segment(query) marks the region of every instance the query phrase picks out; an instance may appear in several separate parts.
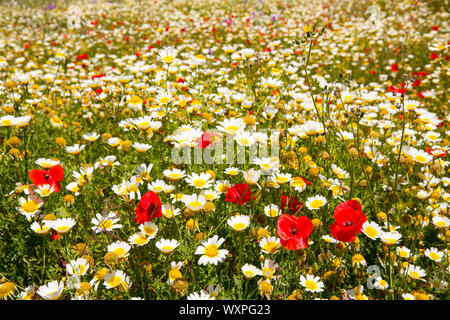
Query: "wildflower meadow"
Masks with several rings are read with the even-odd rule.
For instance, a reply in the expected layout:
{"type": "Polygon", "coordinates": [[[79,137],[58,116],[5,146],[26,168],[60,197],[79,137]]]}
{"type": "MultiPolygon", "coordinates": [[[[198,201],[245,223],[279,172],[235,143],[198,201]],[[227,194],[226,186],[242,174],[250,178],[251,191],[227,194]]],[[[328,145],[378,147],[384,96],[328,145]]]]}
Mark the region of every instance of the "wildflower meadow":
{"type": "Polygon", "coordinates": [[[128,0],[18,1],[0,1],[0,299],[18,300],[448,300],[450,223],[449,130],[449,0],[364,0],[128,0]]]}

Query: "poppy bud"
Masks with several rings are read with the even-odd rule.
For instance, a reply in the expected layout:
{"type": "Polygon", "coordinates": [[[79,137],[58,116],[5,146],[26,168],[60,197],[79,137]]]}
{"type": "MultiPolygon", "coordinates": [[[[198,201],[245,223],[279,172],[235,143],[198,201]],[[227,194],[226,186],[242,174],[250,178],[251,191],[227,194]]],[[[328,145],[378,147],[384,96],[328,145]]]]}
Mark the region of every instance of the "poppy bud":
{"type": "Polygon", "coordinates": [[[72,248],[76,253],[80,255],[84,255],[87,254],[88,247],[87,246],[85,243],[76,243],[72,248]]]}
{"type": "Polygon", "coordinates": [[[183,213],[185,217],[190,217],[194,216],[194,212],[190,209],[189,208],[185,208],[185,211],[184,209],[183,213]]]}
{"type": "Polygon", "coordinates": [[[317,138],[316,136],[315,142],[318,144],[325,144],[326,142],[326,138],[323,136],[318,136],[317,138]]]}
{"type": "Polygon", "coordinates": [[[76,292],[79,296],[80,295],[87,293],[86,294],[90,292],[91,286],[89,282],[81,282],[78,286],[77,290],[76,288],[76,292]]]}
{"type": "Polygon", "coordinates": [[[258,224],[263,225],[266,223],[267,219],[266,220],[266,215],[261,213],[256,217],[256,222],[257,220],[258,224]]]}
{"type": "Polygon", "coordinates": [[[326,160],[330,158],[330,156],[328,152],[327,151],[323,151],[320,155],[320,157],[324,160],[326,160]]]}
{"type": "Polygon", "coordinates": [[[55,215],[53,214],[48,214],[44,216],[43,219],[44,220],[51,221],[55,221],[57,219],[55,215]]]}
{"type": "Polygon", "coordinates": [[[316,227],[320,227],[322,225],[322,221],[320,219],[316,218],[312,220],[313,226],[316,227]]]}
{"type": "Polygon", "coordinates": [[[188,281],[187,280],[182,278],[177,278],[172,284],[172,286],[175,292],[181,297],[185,295],[188,289],[189,285],[188,281]]]}
{"type": "Polygon", "coordinates": [[[320,170],[319,167],[312,167],[314,168],[310,168],[308,172],[309,172],[309,174],[313,177],[317,177],[319,173],[320,170]]]}
{"type": "Polygon", "coordinates": [[[353,147],[349,149],[349,152],[351,156],[355,159],[357,159],[359,154],[357,149],[353,147]]]}
{"type": "Polygon", "coordinates": [[[144,267],[146,272],[150,274],[152,271],[152,264],[150,262],[146,261],[143,264],[144,267]]]}
{"type": "Polygon", "coordinates": [[[215,211],[215,206],[211,201],[207,201],[202,209],[205,213],[211,213],[215,211]]]}
{"type": "Polygon", "coordinates": [[[20,146],[21,144],[21,140],[17,137],[15,136],[5,141],[5,144],[12,146],[20,146]]]}
{"type": "Polygon", "coordinates": [[[62,137],[58,137],[54,139],[56,140],[55,141],[57,145],[61,146],[65,146],[66,144],[66,140],[62,137]]]}
{"type": "Polygon", "coordinates": [[[104,260],[105,264],[112,268],[118,263],[119,259],[118,255],[114,252],[109,252],[104,256],[104,260]]]}

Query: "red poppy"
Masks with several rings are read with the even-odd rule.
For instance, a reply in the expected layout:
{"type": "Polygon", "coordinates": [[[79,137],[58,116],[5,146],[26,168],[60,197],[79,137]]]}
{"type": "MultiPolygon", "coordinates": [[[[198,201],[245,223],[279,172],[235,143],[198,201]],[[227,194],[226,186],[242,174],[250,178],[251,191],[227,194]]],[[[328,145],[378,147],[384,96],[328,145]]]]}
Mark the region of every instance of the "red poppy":
{"type": "Polygon", "coordinates": [[[197,146],[198,148],[203,149],[204,149],[212,143],[214,139],[214,134],[210,132],[204,131],[206,132],[203,132],[202,136],[196,140],[197,146]]]}
{"type": "Polygon", "coordinates": [[[161,206],[161,202],[157,194],[152,191],[148,191],[140,200],[137,206],[136,210],[136,214],[135,221],[139,224],[143,224],[148,221],[152,221],[155,218],[162,216],[161,206]]]}
{"type": "Polygon", "coordinates": [[[436,148],[432,149],[428,147],[426,147],[425,150],[427,153],[433,156],[433,158],[440,157],[445,157],[446,155],[446,151],[444,149],[440,148],[436,148]]]}
{"type": "Polygon", "coordinates": [[[88,58],[88,56],[85,52],[84,54],[79,55],[75,58],[78,60],[83,60],[88,58]]]}
{"type": "Polygon", "coordinates": [[[304,216],[299,216],[297,217],[286,214],[282,214],[278,219],[277,224],[277,232],[280,238],[280,242],[282,246],[289,250],[294,250],[303,249],[308,247],[308,238],[311,233],[313,229],[313,225],[311,221],[308,217],[304,216]]]}
{"type": "Polygon", "coordinates": [[[284,211],[287,204],[288,208],[288,209],[285,210],[289,210],[291,214],[297,214],[301,208],[302,207],[302,203],[295,197],[286,195],[282,196],[280,196],[281,200],[281,205],[280,207],[281,211],[284,211]]]}
{"type": "Polygon", "coordinates": [[[438,57],[439,59],[439,54],[435,53],[437,52],[432,52],[430,55],[430,59],[433,60],[437,59],[438,57]]]}
{"type": "Polygon", "coordinates": [[[92,81],[93,80],[98,78],[99,79],[106,76],[105,74],[97,74],[99,75],[95,75],[91,76],[92,81]]]}
{"type": "Polygon", "coordinates": [[[227,192],[225,197],[225,201],[234,203],[240,205],[244,204],[256,198],[252,197],[251,196],[251,189],[250,185],[242,183],[238,184],[234,186],[229,188],[227,192]]]}
{"type": "Polygon", "coordinates": [[[391,71],[396,72],[400,71],[399,70],[399,66],[395,63],[391,64],[391,71]]]}
{"type": "Polygon", "coordinates": [[[52,185],[55,189],[56,192],[59,192],[61,187],[60,182],[64,176],[64,170],[62,166],[58,164],[51,167],[48,171],[46,170],[33,169],[28,172],[29,177],[32,183],[37,186],[47,184],[52,185]]]}
{"type": "Polygon", "coordinates": [[[54,241],[58,240],[60,236],[59,236],[58,232],[54,231],[56,230],[51,229],[51,234],[50,236],[51,240],[55,240],[54,241]]]}
{"type": "Polygon", "coordinates": [[[340,241],[347,242],[353,242],[356,238],[356,234],[361,232],[362,226],[365,221],[366,221],[366,217],[362,211],[362,207],[357,201],[353,200],[349,200],[342,203],[337,206],[334,211],[334,215],[335,223],[330,226],[331,232],[334,238],[340,241]]]}

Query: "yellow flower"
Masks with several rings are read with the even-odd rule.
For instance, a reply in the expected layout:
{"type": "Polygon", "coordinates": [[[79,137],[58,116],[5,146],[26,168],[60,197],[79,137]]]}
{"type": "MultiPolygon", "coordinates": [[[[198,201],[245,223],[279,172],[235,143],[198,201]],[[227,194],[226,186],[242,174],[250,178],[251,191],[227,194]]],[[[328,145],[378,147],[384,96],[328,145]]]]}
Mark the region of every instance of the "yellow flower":
{"type": "Polygon", "coordinates": [[[15,284],[11,282],[6,282],[0,285],[0,299],[6,299],[14,292],[15,288],[15,284]]]}
{"type": "Polygon", "coordinates": [[[312,27],[308,25],[304,25],[306,26],[302,26],[304,27],[302,28],[305,33],[308,33],[312,31],[312,27]]]}

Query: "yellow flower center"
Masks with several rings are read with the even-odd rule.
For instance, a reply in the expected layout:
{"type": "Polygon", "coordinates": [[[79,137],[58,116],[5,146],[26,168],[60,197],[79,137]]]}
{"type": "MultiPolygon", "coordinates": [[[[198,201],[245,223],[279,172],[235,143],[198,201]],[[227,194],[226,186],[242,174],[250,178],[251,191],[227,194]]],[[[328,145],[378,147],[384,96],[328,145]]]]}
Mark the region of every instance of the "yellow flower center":
{"type": "Polygon", "coordinates": [[[278,244],[275,242],[267,242],[264,246],[264,250],[270,253],[274,253],[278,248],[278,244]]]}
{"type": "Polygon", "coordinates": [[[439,227],[445,227],[448,225],[443,221],[437,221],[435,224],[439,227]]]}
{"type": "Polygon", "coordinates": [[[43,233],[48,231],[49,227],[45,226],[43,226],[36,229],[37,234],[38,233],[43,233]]]}
{"type": "Polygon", "coordinates": [[[176,180],[180,179],[181,175],[182,174],[177,173],[173,173],[169,175],[169,178],[172,180],[176,180]]]}
{"type": "Polygon", "coordinates": [[[173,251],[173,247],[171,246],[164,246],[160,249],[165,252],[169,252],[173,251]]]}
{"type": "Polygon", "coordinates": [[[105,230],[109,230],[113,225],[112,221],[110,220],[105,220],[107,221],[103,221],[99,224],[100,228],[104,229],[105,230]]]}
{"type": "Polygon", "coordinates": [[[108,282],[109,286],[114,287],[118,286],[122,282],[122,278],[119,276],[113,276],[108,282]]]}
{"type": "Polygon", "coordinates": [[[210,201],[214,199],[214,195],[212,194],[205,194],[205,197],[207,201],[210,201]]]}
{"type": "Polygon", "coordinates": [[[22,210],[28,213],[35,213],[38,208],[38,204],[35,202],[31,200],[26,202],[22,205],[22,210]]]}
{"type": "Polygon", "coordinates": [[[218,188],[219,192],[223,193],[227,192],[227,191],[229,188],[229,186],[225,184],[221,184],[223,185],[219,185],[218,188]]]}
{"type": "Polygon", "coordinates": [[[85,270],[85,266],[83,265],[77,265],[74,269],[75,273],[79,275],[82,275],[83,274],[85,270]]]}
{"type": "Polygon", "coordinates": [[[160,103],[165,104],[169,102],[169,98],[167,97],[163,97],[159,99],[160,103]]]}
{"type": "Polygon", "coordinates": [[[305,181],[304,181],[301,179],[295,179],[292,183],[293,186],[296,187],[302,187],[306,184],[305,181]]]}
{"type": "Polygon", "coordinates": [[[226,129],[226,131],[230,133],[234,133],[238,131],[240,129],[236,126],[232,125],[233,126],[228,126],[226,129]]]}
{"type": "Polygon", "coordinates": [[[52,193],[51,189],[47,188],[49,189],[40,189],[40,192],[41,196],[47,196],[51,194],[52,193]]]}
{"type": "Polygon", "coordinates": [[[268,216],[272,217],[276,217],[278,215],[278,211],[275,209],[270,209],[267,214],[268,214],[268,216]]]}
{"type": "Polygon", "coordinates": [[[68,231],[69,229],[69,227],[67,226],[61,226],[57,228],[56,231],[62,233],[64,233],[68,231]]]}
{"type": "Polygon", "coordinates": [[[304,285],[305,285],[306,288],[310,290],[314,291],[318,289],[318,286],[316,282],[311,280],[306,280],[304,285]]]}
{"type": "Polygon", "coordinates": [[[241,145],[247,145],[249,144],[249,140],[246,138],[239,138],[238,140],[241,145]]]}
{"type": "Polygon", "coordinates": [[[121,248],[117,248],[112,251],[115,253],[116,253],[118,257],[121,257],[126,254],[126,253],[125,249],[121,248]]]}
{"type": "Polygon", "coordinates": [[[318,199],[311,201],[310,206],[310,207],[315,209],[319,208],[323,205],[323,201],[318,199]]]}
{"type": "Polygon", "coordinates": [[[372,238],[374,238],[378,235],[378,231],[374,228],[371,226],[369,226],[364,230],[367,235],[372,238]]]}
{"type": "Polygon", "coordinates": [[[440,255],[434,252],[431,252],[429,255],[430,258],[434,260],[438,260],[440,259],[440,255]]]}
{"type": "Polygon", "coordinates": [[[288,179],[287,177],[278,177],[277,180],[278,183],[281,184],[285,183],[289,180],[288,179]]]}
{"type": "Polygon", "coordinates": [[[194,202],[189,203],[189,206],[193,208],[200,208],[202,207],[201,203],[197,201],[192,201],[194,202]]]}
{"type": "Polygon", "coordinates": [[[147,240],[147,237],[145,235],[141,235],[135,239],[135,243],[141,245],[145,244],[147,240]]]}
{"type": "Polygon", "coordinates": [[[49,293],[48,296],[50,296],[50,300],[58,300],[60,296],[60,294],[55,295],[57,296],[52,297],[51,297],[52,296],[53,295],[57,293],[57,291],[53,291],[49,293]]]}
{"type": "Polygon", "coordinates": [[[198,187],[199,188],[200,188],[204,186],[205,186],[206,182],[205,181],[201,179],[198,179],[193,181],[194,186],[198,187]]]}
{"type": "Polygon", "coordinates": [[[262,272],[265,278],[272,278],[273,276],[273,270],[267,267],[265,268],[263,268],[262,272]]]}
{"type": "Polygon", "coordinates": [[[49,169],[52,165],[52,163],[44,162],[42,162],[41,165],[44,169],[49,169]]]}
{"type": "Polygon", "coordinates": [[[171,280],[175,280],[183,277],[182,276],[182,275],[178,268],[174,268],[169,272],[169,276],[171,280]]]}
{"type": "Polygon", "coordinates": [[[172,63],[174,59],[174,57],[170,56],[165,56],[164,58],[163,56],[163,61],[168,64],[172,63]]]}
{"type": "Polygon", "coordinates": [[[137,185],[131,184],[128,188],[128,192],[134,192],[138,190],[139,189],[135,186],[137,185]]]}
{"type": "Polygon", "coordinates": [[[205,248],[204,253],[205,255],[211,258],[216,257],[219,253],[218,246],[214,244],[211,244],[205,248]]]}
{"type": "Polygon", "coordinates": [[[244,276],[247,278],[249,278],[254,277],[255,273],[254,275],[253,271],[249,270],[247,270],[244,272],[244,276]]]}
{"type": "Polygon", "coordinates": [[[145,226],[143,229],[146,234],[148,235],[152,235],[155,231],[155,229],[153,227],[149,226],[145,226]]]}
{"type": "Polygon", "coordinates": [[[332,186],[331,189],[333,193],[333,195],[337,196],[338,195],[342,195],[343,191],[343,189],[339,186],[332,186]]]}
{"type": "Polygon", "coordinates": [[[421,155],[417,155],[415,158],[416,161],[420,163],[424,163],[428,160],[423,156],[421,155]]]}
{"type": "Polygon", "coordinates": [[[235,224],[234,224],[233,228],[238,231],[242,230],[246,228],[246,225],[244,223],[240,222],[235,224]]]}

